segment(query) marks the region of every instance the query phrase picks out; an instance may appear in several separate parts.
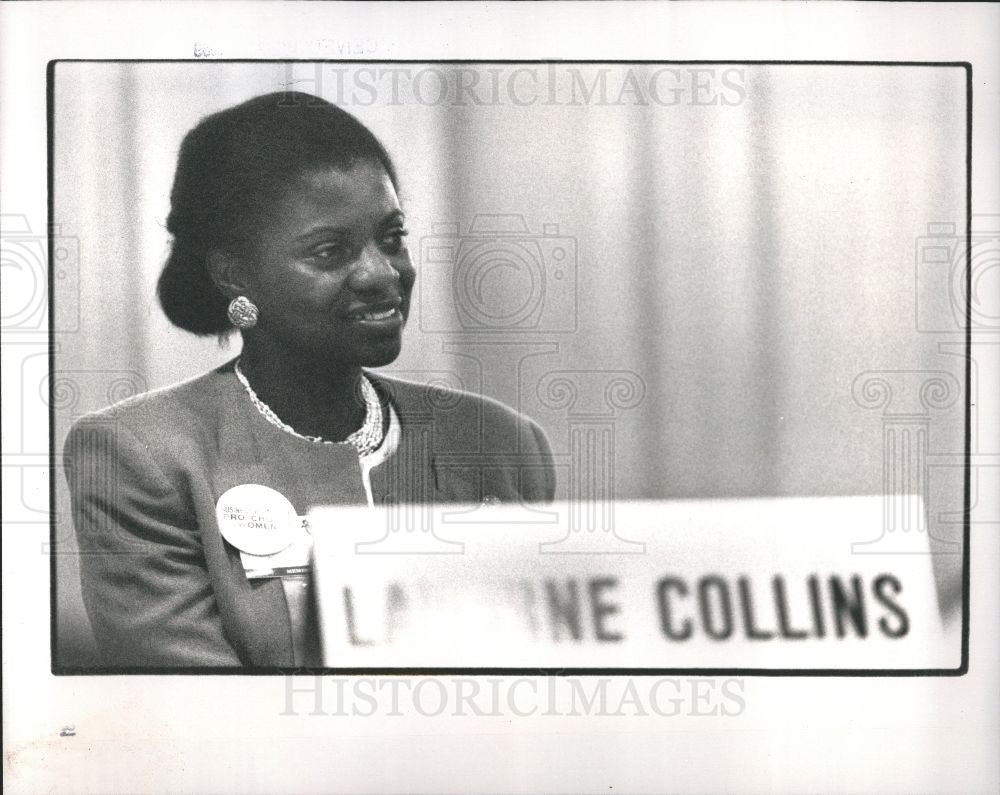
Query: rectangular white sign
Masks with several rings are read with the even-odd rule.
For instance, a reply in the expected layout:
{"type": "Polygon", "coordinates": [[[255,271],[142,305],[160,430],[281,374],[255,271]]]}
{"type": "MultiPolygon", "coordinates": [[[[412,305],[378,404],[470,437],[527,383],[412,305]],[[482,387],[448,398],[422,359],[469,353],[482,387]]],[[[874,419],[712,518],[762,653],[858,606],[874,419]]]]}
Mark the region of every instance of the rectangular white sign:
{"type": "MultiPolygon", "coordinates": [[[[596,514],[581,505],[559,504],[545,508],[465,507],[322,508],[309,513],[314,540],[314,569],[326,666],[344,668],[851,669],[951,669],[960,666],[960,617],[941,619],[927,537],[907,543],[908,554],[862,554],[858,545],[882,534],[884,503],[881,496],[619,503],[596,514]],[[572,530],[595,524],[607,529],[572,530]]],[[[912,510],[924,510],[916,496],[912,510]]]]}

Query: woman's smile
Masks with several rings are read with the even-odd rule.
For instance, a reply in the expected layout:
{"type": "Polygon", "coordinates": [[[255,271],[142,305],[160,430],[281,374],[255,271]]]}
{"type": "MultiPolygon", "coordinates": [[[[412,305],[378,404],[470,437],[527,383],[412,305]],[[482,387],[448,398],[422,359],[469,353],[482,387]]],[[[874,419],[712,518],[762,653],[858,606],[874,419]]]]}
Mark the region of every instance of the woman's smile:
{"type": "Polygon", "coordinates": [[[349,320],[377,330],[394,330],[402,326],[403,318],[400,308],[402,301],[401,297],[391,301],[385,301],[353,309],[346,315],[349,320]]]}

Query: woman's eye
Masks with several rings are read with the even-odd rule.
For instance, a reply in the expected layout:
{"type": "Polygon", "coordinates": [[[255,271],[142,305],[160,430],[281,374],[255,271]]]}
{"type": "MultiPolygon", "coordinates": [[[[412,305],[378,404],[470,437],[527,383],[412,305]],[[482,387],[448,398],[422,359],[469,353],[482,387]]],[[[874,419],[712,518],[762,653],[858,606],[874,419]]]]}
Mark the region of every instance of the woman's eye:
{"type": "Polygon", "coordinates": [[[311,252],[312,257],[325,263],[340,263],[349,259],[350,251],[348,246],[338,243],[327,243],[316,247],[311,252]]]}
{"type": "Polygon", "coordinates": [[[383,240],[383,247],[389,254],[396,254],[403,250],[404,246],[404,238],[409,234],[406,229],[399,227],[388,231],[383,240]]]}

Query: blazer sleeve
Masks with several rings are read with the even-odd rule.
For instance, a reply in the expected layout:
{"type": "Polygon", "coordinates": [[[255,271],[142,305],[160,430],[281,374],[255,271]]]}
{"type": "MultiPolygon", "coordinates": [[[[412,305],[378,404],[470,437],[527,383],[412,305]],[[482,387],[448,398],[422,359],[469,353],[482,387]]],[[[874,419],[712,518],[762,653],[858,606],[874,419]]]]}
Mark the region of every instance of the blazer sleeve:
{"type": "Polygon", "coordinates": [[[72,427],[64,449],[64,466],[71,496],[73,522],[79,547],[82,594],[103,663],[110,666],[239,666],[241,662],[224,634],[191,502],[165,474],[153,451],[123,421],[85,418],[72,427]]]}

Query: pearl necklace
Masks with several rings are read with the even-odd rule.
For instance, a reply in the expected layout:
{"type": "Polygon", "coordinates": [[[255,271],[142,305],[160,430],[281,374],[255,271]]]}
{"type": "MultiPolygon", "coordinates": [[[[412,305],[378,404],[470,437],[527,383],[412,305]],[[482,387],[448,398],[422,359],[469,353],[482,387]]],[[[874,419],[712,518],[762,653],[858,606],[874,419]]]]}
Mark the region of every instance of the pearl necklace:
{"type": "Polygon", "coordinates": [[[299,433],[279,418],[271,408],[258,397],[242,371],[238,359],[235,365],[235,373],[257,410],[271,424],[292,435],[311,442],[327,444],[350,444],[356,449],[359,455],[364,455],[378,448],[383,438],[383,418],[381,402],[374,388],[367,377],[362,374],[361,387],[366,406],[366,415],[362,427],[350,435],[342,442],[326,440],[319,436],[311,436],[299,433]]]}

